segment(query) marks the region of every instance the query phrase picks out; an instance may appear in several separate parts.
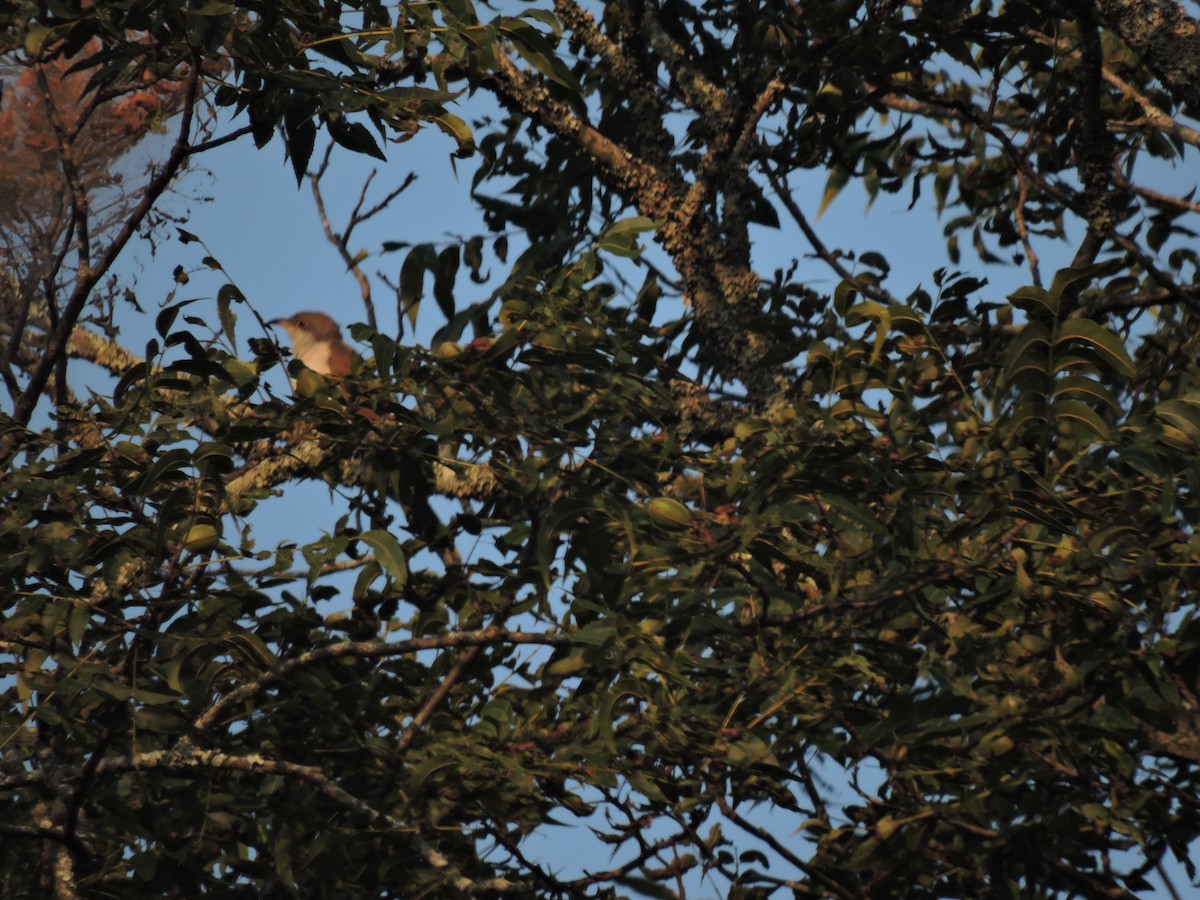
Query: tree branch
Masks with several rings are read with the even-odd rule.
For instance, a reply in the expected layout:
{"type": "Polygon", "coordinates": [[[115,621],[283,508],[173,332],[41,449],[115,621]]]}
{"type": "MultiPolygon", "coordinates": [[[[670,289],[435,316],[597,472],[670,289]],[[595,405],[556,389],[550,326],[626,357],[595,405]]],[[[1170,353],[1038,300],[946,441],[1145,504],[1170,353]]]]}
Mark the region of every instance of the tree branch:
{"type": "Polygon", "coordinates": [[[1095,6],[1106,25],[1118,34],[1181,104],[1189,108],[1193,114],[1200,114],[1200,27],[1174,0],[1095,0],[1095,6]]]}
{"type": "Polygon", "coordinates": [[[891,304],[895,302],[888,292],[869,282],[853,275],[827,247],[817,234],[795,201],[785,180],[777,168],[766,167],[768,179],[781,203],[803,233],[815,252],[840,278],[852,284],[865,295],[882,304],[891,304]]]}
{"type": "Polygon", "coordinates": [[[364,660],[381,659],[409,654],[425,650],[446,649],[456,647],[477,647],[493,644],[571,646],[575,643],[575,637],[564,633],[553,634],[511,631],[502,628],[490,627],[474,631],[446,633],[441,635],[388,642],[382,641],[346,642],[318,648],[281,663],[277,669],[265,673],[256,680],[240,686],[216,701],[192,723],[193,734],[202,734],[212,728],[227,708],[250,699],[277,682],[283,681],[290,674],[308,667],[333,660],[352,658],[364,660]]]}
{"type": "MultiPolygon", "coordinates": [[[[402,821],[355,796],[338,785],[319,768],[270,758],[257,754],[233,754],[217,751],[175,748],[105,758],[96,767],[96,777],[157,769],[180,773],[204,769],[285,776],[308,782],[336,804],[362,816],[376,826],[382,825],[412,841],[428,864],[435,869],[446,874],[455,890],[468,895],[491,893],[526,893],[528,885],[503,878],[473,880],[461,873],[435,848],[427,843],[412,824],[402,821]]],[[[43,772],[26,772],[25,785],[43,781],[43,772]]]]}
{"type": "MultiPolygon", "coordinates": [[[[96,265],[81,273],[52,335],[43,359],[31,375],[30,382],[14,406],[13,420],[21,426],[28,424],[49,377],[65,348],[94,287],[110,268],[160,196],[166,190],[189,155],[188,141],[197,100],[201,66],[198,54],[192,60],[181,119],[174,145],[166,161],[143,189],[141,200],[130,214],[96,265]]],[[[6,437],[0,444],[0,461],[6,461],[15,443],[11,437],[6,437]]]]}

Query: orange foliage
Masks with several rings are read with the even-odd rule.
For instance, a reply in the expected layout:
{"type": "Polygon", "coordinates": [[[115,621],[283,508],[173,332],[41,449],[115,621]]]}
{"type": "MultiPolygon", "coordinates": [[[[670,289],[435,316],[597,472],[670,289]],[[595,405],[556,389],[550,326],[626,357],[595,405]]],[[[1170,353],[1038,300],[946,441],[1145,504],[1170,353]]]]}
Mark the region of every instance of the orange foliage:
{"type": "Polygon", "coordinates": [[[92,42],[70,59],[57,58],[31,64],[5,87],[0,115],[0,233],[5,237],[0,253],[10,257],[17,252],[15,244],[24,244],[26,252],[46,251],[62,233],[72,208],[72,191],[66,172],[72,169],[77,173],[78,185],[92,213],[101,217],[89,224],[93,232],[105,226],[103,212],[114,199],[110,197],[98,202],[96,196],[120,186],[121,174],[116,168],[132,149],[180,107],[183,91],[180,82],[157,80],[147,73],[140,84],[107,94],[87,90],[91,71],[69,71],[74,64],[98,52],[99,42],[92,42]]]}

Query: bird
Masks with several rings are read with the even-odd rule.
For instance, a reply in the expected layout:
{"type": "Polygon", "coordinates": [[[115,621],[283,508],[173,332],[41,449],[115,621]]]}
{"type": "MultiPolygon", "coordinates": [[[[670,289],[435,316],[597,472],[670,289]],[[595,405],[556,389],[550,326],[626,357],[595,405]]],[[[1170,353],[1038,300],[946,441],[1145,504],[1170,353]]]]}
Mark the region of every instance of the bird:
{"type": "MultiPolygon", "coordinates": [[[[341,329],[337,322],[325,313],[313,311],[295,313],[290,317],[270,320],[267,325],[282,327],[287,333],[292,345],[292,354],[307,368],[319,374],[344,379],[354,374],[356,354],[343,339],[341,329]]],[[[361,407],[356,411],[371,422],[379,421],[380,415],[366,407],[361,407]]],[[[346,399],[351,399],[351,388],[347,382],[342,381],[341,390],[346,399]]]]}
{"type": "MultiPolygon", "coordinates": [[[[286,318],[269,320],[268,325],[283,327],[291,340],[293,357],[318,374],[340,378],[342,394],[349,400],[353,399],[350,385],[346,379],[354,374],[355,352],[344,342],[339,325],[328,314],[308,310],[286,318]]],[[[454,550],[447,537],[441,533],[439,520],[429,503],[427,481],[414,471],[408,471],[402,494],[398,499],[414,533],[422,536],[430,546],[437,546],[447,559],[454,558],[454,550]]],[[[394,415],[383,416],[363,405],[356,412],[373,425],[394,421],[394,415]]],[[[367,511],[382,518],[381,508],[367,511]]]]}
{"type": "Polygon", "coordinates": [[[291,342],[293,356],[310,369],[319,374],[345,378],[353,373],[354,351],[344,342],[340,326],[327,314],[308,310],[285,318],[270,320],[269,325],[282,327],[287,333],[291,342]]]}

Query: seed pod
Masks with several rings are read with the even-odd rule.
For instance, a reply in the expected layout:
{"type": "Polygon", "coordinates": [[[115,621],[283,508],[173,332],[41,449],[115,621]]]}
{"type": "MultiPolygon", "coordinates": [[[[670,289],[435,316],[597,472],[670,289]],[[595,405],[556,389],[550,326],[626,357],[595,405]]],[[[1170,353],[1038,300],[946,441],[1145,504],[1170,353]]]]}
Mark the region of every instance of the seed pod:
{"type": "Polygon", "coordinates": [[[189,528],[182,542],[182,548],[188,552],[199,553],[206,553],[215,549],[220,539],[220,531],[212,522],[198,522],[189,528]]]}
{"type": "Polygon", "coordinates": [[[660,526],[672,530],[681,530],[689,528],[692,523],[693,517],[689,509],[677,500],[667,497],[658,497],[649,501],[646,505],[646,511],[652,522],[660,526]]]}

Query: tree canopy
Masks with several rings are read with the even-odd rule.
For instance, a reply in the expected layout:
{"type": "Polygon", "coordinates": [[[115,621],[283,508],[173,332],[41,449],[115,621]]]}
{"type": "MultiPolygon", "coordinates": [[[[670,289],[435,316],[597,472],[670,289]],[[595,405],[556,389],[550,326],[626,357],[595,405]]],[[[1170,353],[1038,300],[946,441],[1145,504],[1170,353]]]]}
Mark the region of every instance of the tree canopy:
{"type": "MultiPolygon", "coordinates": [[[[336,896],[1125,897],[1146,894],[1168,860],[1195,882],[1189,849],[1200,832],[1200,534],[1200,261],[1195,250],[1200,23],[1173,0],[1009,2],[737,0],[230,2],[18,0],[0,11],[5,88],[0,137],[54,188],[0,174],[4,382],[0,535],[0,888],[6,896],[336,896]],[[284,365],[256,307],[230,279],[202,298],[168,295],[146,348],[121,344],[114,265],[138,231],[164,224],[164,201],[190,160],[230,141],[283,142],[293,173],[322,199],[328,150],[393,160],[420,129],[441,131],[479,214],[454,240],[380,245],[397,278],[375,279],[348,232],[386,211],[405,184],[326,231],[361,290],[335,307],[365,356],[350,384],[303,376],[286,398],[265,389],[284,365]],[[891,272],[902,243],[837,247],[823,234],[819,214],[849,187],[937,212],[927,274],[911,284],[891,272]],[[256,539],[257,525],[292,483],[326,482],[345,509],[273,546],[256,539]],[[157,126],[168,135],[153,167],[124,176],[118,205],[92,153],[118,157],[157,126]],[[445,323],[428,349],[378,326],[385,288],[402,328],[432,303],[445,323]],[[38,127],[13,125],[13,97],[36,98],[38,127]],[[97,362],[113,379],[85,385],[69,360],[97,362]],[[790,260],[757,249],[771,230],[793,241],[790,260]],[[824,197],[805,196],[796,185],[820,171],[824,197]],[[1020,273],[1021,288],[997,291],[988,280],[1020,273]]],[[[203,242],[183,225],[180,263],[203,242]]]]}

